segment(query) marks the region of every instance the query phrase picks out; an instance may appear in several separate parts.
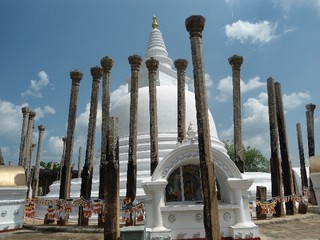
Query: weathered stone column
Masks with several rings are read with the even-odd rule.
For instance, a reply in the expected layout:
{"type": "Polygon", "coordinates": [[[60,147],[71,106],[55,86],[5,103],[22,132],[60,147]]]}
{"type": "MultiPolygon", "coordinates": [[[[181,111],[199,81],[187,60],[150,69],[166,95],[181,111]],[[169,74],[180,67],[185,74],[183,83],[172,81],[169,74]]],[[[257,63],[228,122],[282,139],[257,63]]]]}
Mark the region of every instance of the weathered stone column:
{"type": "MultiPolygon", "coordinates": [[[[292,171],[291,162],[289,154],[288,142],[286,130],[286,126],[283,106],[282,97],[281,84],[275,81],[275,91],[277,111],[277,116],[278,128],[280,147],[281,157],[282,175],[284,194],[286,196],[290,196],[294,194],[292,171]]],[[[286,215],[294,215],[294,200],[290,199],[286,204],[286,215]]]]}
{"type": "MultiPolygon", "coordinates": [[[[102,75],[102,113],[101,136],[101,151],[99,179],[99,199],[106,199],[105,190],[105,186],[110,183],[105,183],[104,179],[105,175],[105,166],[107,159],[106,154],[108,147],[108,137],[109,133],[108,132],[110,109],[110,81],[111,71],[113,64],[113,60],[107,56],[105,56],[100,60],[101,66],[103,70],[102,75]]],[[[98,219],[98,226],[104,226],[103,214],[99,214],[98,219]]]]}
{"type": "Polygon", "coordinates": [[[157,78],[156,80],[157,70],[160,62],[152,57],[146,61],[146,67],[148,68],[149,74],[149,103],[150,125],[150,158],[151,162],[150,169],[150,175],[152,176],[153,173],[157,166],[159,161],[158,138],[158,126],[157,105],[157,93],[156,84],[157,78]]]}
{"type": "Polygon", "coordinates": [[[300,165],[300,169],[302,188],[302,194],[304,193],[304,189],[305,191],[308,187],[308,182],[306,170],[305,164],[305,160],[303,144],[301,130],[301,125],[302,124],[298,123],[296,125],[298,143],[299,153],[300,165]]]}
{"type": "Polygon", "coordinates": [[[244,165],[242,149],[242,132],[241,109],[241,101],[240,78],[240,68],[243,62],[243,56],[234,55],[228,59],[229,63],[230,64],[232,68],[233,90],[233,109],[234,131],[234,157],[235,157],[234,161],[241,173],[244,173],[244,165]]]}
{"type": "MultiPolygon", "coordinates": [[[[68,122],[66,142],[66,148],[64,162],[62,169],[60,188],[59,199],[70,199],[71,171],[73,149],[74,133],[76,121],[76,117],[78,97],[80,82],[84,74],[78,70],[75,70],[69,73],[72,80],[69,108],[68,122]]],[[[65,225],[66,220],[60,219],[56,222],[60,225],[65,225]]]]}
{"type": "Polygon", "coordinates": [[[188,65],[188,61],[185,59],[176,59],[174,63],[177,70],[177,114],[178,112],[177,118],[178,138],[178,143],[182,143],[186,138],[186,112],[185,91],[185,71],[188,65]]]}
{"type": "Polygon", "coordinates": [[[28,126],[29,116],[29,111],[30,111],[28,107],[24,107],[22,108],[23,118],[21,134],[20,146],[19,161],[18,165],[20,166],[24,166],[24,155],[26,144],[26,138],[28,126]]]}
{"type": "MultiPolygon", "coordinates": [[[[307,109],[306,113],[307,131],[308,147],[309,159],[313,156],[315,155],[314,133],[314,111],[316,107],[317,106],[311,103],[306,105],[306,109],[307,109]]],[[[310,197],[309,198],[309,202],[314,205],[317,205],[317,200],[314,192],[312,179],[310,177],[309,184],[309,193],[310,197]]]]}
{"type": "MultiPolygon", "coordinates": [[[[96,122],[98,103],[98,99],[100,79],[102,75],[102,69],[99,67],[93,67],[90,69],[93,80],[92,83],[91,99],[90,104],[90,111],[88,127],[87,140],[86,152],[85,161],[83,169],[82,176],[81,191],[80,196],[88,200],[91,196],[92,174],[93,170],[94,144],[95,140],[96,126],[96,122]]],[[[81,205],[79,208],[79,219],[78,224],[81,226],[87,226],[90,218],[85,218],[83,214],[83,208],[81,205]]]]}
{"type": "Polygon", "coordinates": [[[202,48],[202,33],[205,23],[205,18],[201,16],[192,16],[186,19],[185,24],[186,28],[190,35],[191,48],[193,65],[195,97],[196,103],[197,120],[198,136],[199,148],[200,166],[204,208],[203,213],[204,217],[203,221],[206,234],[206,239],[215,240],[220,240],[220,232],[217,195],[215,190],[216,188],[214,167],[212,154],[208,109],[206,88],[205,81],[205,75],[202,48]]]}
{"type": "Polygon", "coordinates": [[[315,154],[314,136],[314,110],[316,107],[317,106],[311,103],[306,105],[306,109],[307,109],[306,113],[307,125],[307,129],[308,143],[309,157],[314,156],[315,154]]]}
{"type": "Polygon", "coordinates": [[[63,144],[63,152],[61,158],[60,165],[60,169],[59,180],[61,180],[62,170],[62,169],[64,165],[65,156],[66,148],[66,137],[64,137],[62,138],[63,144]]]}
{"type": "Polygon", "coordinates": [[[128,60],[131,67],[131,79],[130,86],[131,84],[130,95],[130,111],[129,134],[129,146],[128,155],[127,174],[126,197],[131,199],[132,202],[136,197],[137,175],[137,142],[138,120],[138,104],[139,82],[139,70],[141,65],[142,59],[139,55],[134,54],[128,57],[128,60]]]}
{"type": "Polygon", "coordinates": [[[109,121],[109,133],[108,137],[109,147],[106,152],[108,160],[106,164],[105,181],[109,184],[106,184],[106,197],[104,205],[104,214],[105,218],[104,225],[104,240],[120,240],[120,228],[119,224],[120,214],[120,201],[119,186],[120,188],[119,173],[120,168],[119,163],[119,141],[118,118],[112,117],[109,121]]]}
{"type": "MultiPolygon", "coordinates": [[[[270,138],[271,157],[270,160],[271,175],[272,193],[272,197],[276,197],[283,196],[282,186],[281,165],[281,160],[279,154],[279,149],[278,128],[276,111],[276,103],[275,94],[274,81],[271,77],[267,79],[268,99],[269,120],[270,138]]],[[[283,200],[281,197],[280,200],[276,205],[275,208],[276,213],[272,216],[279,217],[284,216],[283,200]]]]}
{"type": "Polygon", "coordinates": [[[0,147],[0,165],[5,165],[4,158],[3,157],[2,150],[0,147]]]}
{"type": "Polygon", "coordinates": [[[31,144],[31,147],[29,149],[29,159],[31,159],[27,162],[26,167],[26,177],[27,181],[26,179],[28,189],[27,190],[27,198],[31,198],[31,187],[32,187],[31,185],[32,181],[33,169],[31,167],[31,161],[34,149],[36,146],[36,144],[31,144]]]}
{"type": "Polygon", "coordinates": [[[41,155],[42,146],[43,140],[43,136],[45,128],[45,126],[43,125],[39,125],[38,127],[39,133],[37,149],[36,162],[34,172],[33,181],[33,185],[32,198],[34,198],[38,196],[39,180],[40,167],[41,155]]]}
{"type": "Polygon", "coordinates": [[[82,148],[80,145],[78,152],[78,178],[82,177],[81,176],[81,164],[82,152],[82,148]]]}
{"type": "Polygon", "coordinates": [[[31,111],[30,110],[29,115],[28,126],[26,135],[24,151],[23,156],[24,154],[23,161],[23,165],[22,165],[26,171],[31,163],[31,153],[32,141],[34,125],[34,121],[36,114],[35,112],[31,111]]]}

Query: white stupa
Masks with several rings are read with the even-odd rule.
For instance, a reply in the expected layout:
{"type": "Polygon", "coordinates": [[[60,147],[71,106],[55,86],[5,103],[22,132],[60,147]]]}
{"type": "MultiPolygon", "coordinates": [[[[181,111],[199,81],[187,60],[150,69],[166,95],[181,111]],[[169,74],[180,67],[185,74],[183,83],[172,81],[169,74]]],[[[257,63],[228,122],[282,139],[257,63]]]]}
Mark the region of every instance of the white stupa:
{"type": "MultiPolygon", "coordinates": [[[[195,94],[189,90],[186,82],[185,98],[186,106],[186,117],[188,138],[183,144],[177,145],[177,72],[173,66],[173,62],[169,57],[155,17],[154,17],[146,53],[139,73],[137,160],[137,198],[145,203],[146,210],[145,239],[205,239],[205,234],[203,222],[203,212],[201,182],[199,167],[199,156],[197,140],[195,94]],[[157,73],[157,101],[158,129],[159,163],[152,176],[150,176],[150,156],[148,72],[144,62],[151,57],[156,58],[159,62],[159,67],[157,73]]],[[[219,212],[220,226],[222,239],[260,239],[257,226],[251,220],[248,203],[248,188],[252,185],[252,180],[244,179],[236,166],[229,158],[223,144],[219,139],[211,112],[208,110],[213,158],[217,179],[219,202],[219,212]]],[[[128,153],[130,106],[130,83],[128,80],[128,93],[112,106],[110,116],[119,117],[120,173],[120,196],[124,197],[126,193],[126,186],[128,153]]],[[[76,198],[80,196],[81,179],[72,179],[71,198],[76,198]]],[[[60,182],[55,182],[50,188],[50,192],[46,197],[58,197],[60,182]]],[[[92,197],[98,197],[99,177],[97,173],[93,178],[92,197]]],[[[98,169],[98,160],[93,168],[98,169]]],[[[191,62],[188,67],[192,67],[191,62]]]]}

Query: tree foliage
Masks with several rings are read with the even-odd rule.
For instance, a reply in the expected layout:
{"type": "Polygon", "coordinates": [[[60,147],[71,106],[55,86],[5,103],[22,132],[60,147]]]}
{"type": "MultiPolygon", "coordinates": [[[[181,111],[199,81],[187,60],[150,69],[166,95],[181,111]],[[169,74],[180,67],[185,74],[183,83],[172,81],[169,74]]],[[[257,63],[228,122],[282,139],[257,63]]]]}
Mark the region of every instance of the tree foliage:
{"type": "Polygon", "coordinates": [[[41,166],[45,169],[50,169],[52,163],[53,163],[53,170],[57,170],[60,169],[60,163],[56,162],[46,162],[41,161],[40,163],[40,167],[41,166]]]}
{"type": "MultiPolygon", "coordinates": [[[[243,144],[242,148],[244,167],[245,172],[267,172],[269,162],[265,156],[261,153],[261,151],[256,149],[249,146],[244,146],[243,144]]],[[[224,141],[225,147],[230,158],[234,161],[234,155],[235,157],[234,149],[234,145],[233,141],[224,141]]]]}

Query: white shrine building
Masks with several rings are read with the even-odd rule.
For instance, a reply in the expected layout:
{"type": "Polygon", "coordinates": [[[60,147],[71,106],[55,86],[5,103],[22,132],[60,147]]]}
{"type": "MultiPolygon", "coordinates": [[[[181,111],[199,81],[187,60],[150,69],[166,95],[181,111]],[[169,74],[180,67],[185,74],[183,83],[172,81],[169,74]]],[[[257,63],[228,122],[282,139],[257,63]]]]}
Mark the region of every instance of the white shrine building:
{"type": "MultiPolygon", "coordinates": [[[[173,65],[173,61],[168,56],[162,35],[154,18],[147,48],[141,67],[139,77],[138,111],[137,162],[137,199],[144,202],[146,209],[145,232],[145,239],[149,240],[162,239],[205,239],[205,234],[203,220],[203,210],[198,145],[197,140],[195,94],[189,90],[186,82],[185,98],[186,106],[187,139],[181,144],[177,145],[177,72],[173,65]],[[144,64],[151,56],[159,61],[157,73],[157,104],[158,128],[159,163],[152,176],[150,176],[149,92],[148,83],[148,70],[144,64]]],[[[211,112],[209,110],[209,117],[212,153],[216,176],[219,216],[221,239],[229,240],[236,239],[260,239],[258,228],[251,220],[249,208],[248,190],[254,180],[244,178],[234,163],[229,157],[223,143],[219,139],[211,112]]],[[[128,92],[117,102],[111,107],[110,116],[119,118],[120,172],[120,197],[126,197],[126,191],[130,111],[130,77],[128,83],[128,92]]],[[[71,198],[79,197],[81,183],[81,179],[72,179],[71,198]]],[[[92,197],[98,197],[99,177],[97,173],[93,178],[92,197]]],[[[55,182],[50,188],[51,192],[46,197],[57,197],[59,193],[60,182],[55,182]]],[[[94,169],[99,169],[97,160],[94,169]]],[[[190,62],[188,67],[193,68],[190,62]]]]}

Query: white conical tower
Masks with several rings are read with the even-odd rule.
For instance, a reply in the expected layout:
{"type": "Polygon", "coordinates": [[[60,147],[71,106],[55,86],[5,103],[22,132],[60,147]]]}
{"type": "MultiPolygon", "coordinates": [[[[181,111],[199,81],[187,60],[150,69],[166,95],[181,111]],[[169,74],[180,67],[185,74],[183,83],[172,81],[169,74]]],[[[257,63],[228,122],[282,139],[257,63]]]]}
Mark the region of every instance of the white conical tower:
{"type": "Polygon", "coordinates": [[[161,65],[165,66],[171,69],[173,65],[173,61],[169,58],[168,57],[168,53],[161,33],[158,28],[158,25],[156,17],[154,15],[153,20],[152,27],[153,29],[150,34],[147,50],[145,56],[145,60],[151,58],[149,57],[153,57],[157,59],[161,65]]]}

